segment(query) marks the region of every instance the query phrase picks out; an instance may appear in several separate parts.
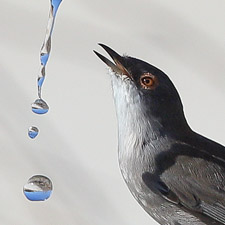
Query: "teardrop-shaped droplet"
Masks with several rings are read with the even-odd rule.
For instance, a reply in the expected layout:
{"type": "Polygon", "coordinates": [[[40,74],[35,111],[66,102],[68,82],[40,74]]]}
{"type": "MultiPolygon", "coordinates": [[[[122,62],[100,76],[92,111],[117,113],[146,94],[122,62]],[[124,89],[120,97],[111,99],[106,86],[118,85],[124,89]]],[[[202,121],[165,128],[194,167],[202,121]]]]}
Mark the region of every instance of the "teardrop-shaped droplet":
{"type": "Polygon", "coordinates": [[[37,114],[44,114],[48,112],[49,108],[49,107],[46,102],[42,99],[37,99],[32,105],[32,111],[37,114]]]}
{"type": "Polygon", "coordinates": [[[39,131],[37,127],[32,126],[32,128],[31,126],[28,130],[28,136],[33,139],[38,135],[39,131]]]}
{"type": "Polygon", "coordinates": [[[36,176],[32,176],[28,181],[27,184],[24,185],[23,190],[24,194],[28,200],[33,201],[44,201],[48,199],[51,196],[53,187],[52,184],[51,180],[47,177],[42,175],[34,175],[36,176]]]}

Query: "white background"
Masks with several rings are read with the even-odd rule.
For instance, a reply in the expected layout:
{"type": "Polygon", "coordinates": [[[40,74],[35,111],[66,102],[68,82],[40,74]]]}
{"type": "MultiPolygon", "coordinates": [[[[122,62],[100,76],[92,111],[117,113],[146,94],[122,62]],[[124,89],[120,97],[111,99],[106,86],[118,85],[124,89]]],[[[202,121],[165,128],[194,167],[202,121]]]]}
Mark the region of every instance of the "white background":
{"type": "Polygon", "coordinates": [[[106,44],[120,53],[125,53],[144,60],[158,67],[167,73],[175,84],[182,98],[187,119],[194,130],[224,145],[225,123],[224,119],[225,53],[224,41],[225,35],[225,0],[174,0],[170,1],[156,0],[116,0],[112,1],[100,0],[64,0],[59,9],[53,34],[51,55],[46,70],[46,79],[43,86],[43,98],[50,106],[50,112],[43,116],[32,114],[30,105],[37,97],[37,86],[36,82],[40,67],[39,53],[44,37],[49,11],[49,0],[0,0],[0,100],[1,104],[0,117],[0,177],[1,181],[0,202],[0,224],[5,225],[142,225],[156,224],[133,199],[121,177],[117,161],[117,127],[110,82],[106,67],[93,53],[93,49],[105,54],[97,44],[99,42],[106,44]],[[23,186],[33,174],[44,174],[51,178],[54,186],[54,191],[50,199],[45,202],[29,202],[22,193],[23,186]],[[28,139],[27,130],[32,124],[40,128],[40,135],[34,140],[28,139]]]}

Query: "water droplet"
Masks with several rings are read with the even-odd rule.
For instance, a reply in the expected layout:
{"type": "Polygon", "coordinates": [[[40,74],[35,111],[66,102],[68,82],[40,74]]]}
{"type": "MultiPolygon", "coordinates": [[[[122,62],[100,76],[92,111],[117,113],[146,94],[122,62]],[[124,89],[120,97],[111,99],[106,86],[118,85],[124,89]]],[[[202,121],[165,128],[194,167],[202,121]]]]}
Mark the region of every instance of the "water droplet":
{"type": "Polygon", "coordinates": [[[38,98],[40,99],[36,99],[34,103],[32,105],[32,111],[37,114],[44,114],[48,112],[49,108],[49,107],[46,102],[42,99],[38,98]]]}
{"type": "Polygon", "coordinates": [[[37,127],[32,126],[32,128],[31,126],[28,130],[28,136],[33,139],[38,135],[39,131],[37,127]]]}
{"type": "Polygon", "coordinates": [[[28,180],[27,184],[24,185],[23,190],[24,194],[28,200],[33,201],[43,201],[48,199],[52,193],[52,190],[53,188],[51,180],[47,177],[42,175],[36,175],[34,176],[33,176],[28,180]]]}

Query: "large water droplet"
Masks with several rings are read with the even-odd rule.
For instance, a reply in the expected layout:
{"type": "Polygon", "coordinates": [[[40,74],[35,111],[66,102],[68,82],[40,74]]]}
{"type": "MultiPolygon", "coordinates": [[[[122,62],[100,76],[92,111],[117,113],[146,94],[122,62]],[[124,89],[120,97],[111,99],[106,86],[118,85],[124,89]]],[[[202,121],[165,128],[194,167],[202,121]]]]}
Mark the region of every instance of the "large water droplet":
{"type": "Polygon", "coordinates": [[[39,131],[37,127],[32,126],[32,128],[31,126],[28,130],[28,136],[33,139],[38,135],[39,131]]]}
{"type": "Polygon", "coordinates": [[[36,99],[34,103],[32,105],[32,111],[37,114],[44,114],[48,112],[49,108],[49,107],[46,102],[42,99],[38,98],[40,99],[36,99]]]}
{"type": "Polygon", "coordinates": [[[36,176],[32,176],[28,181],[27,184],[24,185],[23,190],[24,194],[28,200],[33,201],[42,201],[46,200],[50,197],[53,188],[51,180],[47,177],[42,175],[34,175],[36,176]]]}

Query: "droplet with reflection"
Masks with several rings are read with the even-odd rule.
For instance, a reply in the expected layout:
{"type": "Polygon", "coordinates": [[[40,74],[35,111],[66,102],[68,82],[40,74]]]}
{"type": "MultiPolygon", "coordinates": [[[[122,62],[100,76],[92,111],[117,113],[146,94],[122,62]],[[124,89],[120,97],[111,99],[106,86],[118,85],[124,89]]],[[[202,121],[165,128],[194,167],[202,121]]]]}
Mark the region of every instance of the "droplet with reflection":
{"type": "Polygon", "coordinates": [[[48,112],[49,108],[49,107],[46,102],[42,99],[38,98],[40,99],[36,99],[34,103],[32,105],[32,111],[37,114],[44,114],[48,112]]]}
{"type": "Polygon", "coordinates": [[[28,200],[33,201],[44,201],[48,199],[51,195],[52,194],[53,186],[51,181],[48,177],[41,175],[33,175],[24,186],[23,189],[24,194],[28,200]]]}
{"type": "Polygon", "coordinates": [[[38,136],[39,131],[40,130],[36,127],[33,126],[29,128],[28,131],[28,136],[32,139],[36,138],[37,134],[38,136]]]}

